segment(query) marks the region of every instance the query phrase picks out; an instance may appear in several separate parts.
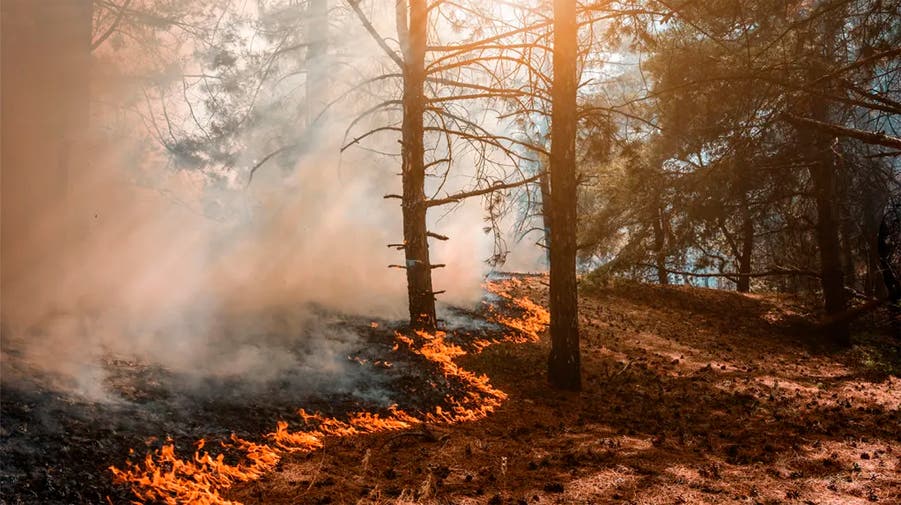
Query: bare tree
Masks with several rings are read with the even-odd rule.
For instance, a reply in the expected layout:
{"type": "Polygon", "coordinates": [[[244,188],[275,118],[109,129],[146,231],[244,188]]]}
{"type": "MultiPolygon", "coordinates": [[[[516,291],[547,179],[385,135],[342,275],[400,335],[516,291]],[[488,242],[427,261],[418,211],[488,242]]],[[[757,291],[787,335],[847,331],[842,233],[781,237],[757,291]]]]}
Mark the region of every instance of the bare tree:
{"type": "Polygon", "coordinates": [[[348,1],[365,28],[400,71],[399,75],[386,74],[375,79],[401,78],[402,82],[402,99],[388,99],[365,113],[402,104],[401,126],[381,126],[354,137],[345,149],[380,131],[401,131],[402,193],[385,196],[401,200],[403,220],[403,243],[388,245],[404,251],[405,264],[392,266],[406,270],[410,323],[415,328],[433,331],[436,327],[435,295],[442,293],[433,288],[431,271],[445,265],[431,263],[428,239],[445,240],[449,238],[427,229],[427,210],[439,206],[456,204],[467,198],[482,196],[536,182],[539,176],[524,177],[514,166],[515,181],[504,175],[491,177],[485,170],[478,170],[475,187],[455,193],[426,195],[426,179],[432,169],[439,180],[446,181],[461,144],[468,147],[481,165],[491,164],[492,152],[515,162],[520,156],[514,145],[535,147],[488,129],[467,117],[466,111],[453,110],[453,104],[461,101],[513,99],[530,95],[530,91],[505,85],[504,66],[528,65],[528,60],[520,54],[511,55],[503,45],[503,41],[526,30],[516,29],[450,45],[430,44],[431,13],[439,10],[444,1],[403,0],[396,2],[396,21],[400,51],[395,50],[377,30],[356,0],[348,1]],[[430,149],[433,159],[426,161],[426,137],[433,134],[444,145],[439,149],[430,149]],[[459,77],[468,72],[481,73],[488,81],[484,83],[459,77]],[[455,92],[439,93],[438,86],[455,92]],[[427,62],[429,53],[438,55],[427,62]]]}

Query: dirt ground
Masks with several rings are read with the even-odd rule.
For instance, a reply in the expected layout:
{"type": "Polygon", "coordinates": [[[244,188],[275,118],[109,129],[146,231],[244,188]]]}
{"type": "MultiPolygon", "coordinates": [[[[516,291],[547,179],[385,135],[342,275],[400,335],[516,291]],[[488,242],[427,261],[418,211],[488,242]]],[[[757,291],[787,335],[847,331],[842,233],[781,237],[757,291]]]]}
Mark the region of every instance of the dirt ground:
{"type": "MultiPolygon", "coordinates": [[[[481,421],[420,426],[408,430],[329,439],[320,451],[284,456],[274,471],[257,480],[236,485],[225,496],[248,504],[405,503],[468,504],[630,503],[653,504],[706,503],[901,504],[901,380],[899,376],[899,344],[880,321],[858,321],[852,350],[835,350],[818,344],[823,339],[800,306],[781,299],[694,288],[649,286],[630,283],[583,289],[580,312],[584,390],[577,394],[560,393],[547,387],[544,373],[549,342],[496,344],[457,360],[463,368],[489,376],[492,385],[510,396],[498,410],[481,421]]],[[[546,304],[544,277],[516,277],[515,294],[546,304]]]]}

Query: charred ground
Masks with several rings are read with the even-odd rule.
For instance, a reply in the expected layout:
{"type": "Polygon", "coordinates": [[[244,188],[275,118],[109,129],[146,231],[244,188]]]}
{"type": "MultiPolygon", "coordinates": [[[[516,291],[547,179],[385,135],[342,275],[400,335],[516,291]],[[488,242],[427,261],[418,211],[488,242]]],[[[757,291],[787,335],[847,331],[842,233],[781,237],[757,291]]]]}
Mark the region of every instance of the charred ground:
{"type": "MultiPolygon", "coordinates": [[[[329,313],[329,327],[336,333],[357,335],[345,358],[352,374],[360,374],[343,388],[323,387],[321,391],[299,386],[290,373],[263,382],[253,378],[203,378],[176,373],[156,365],[111,356],[101,363],[108,398],[97,400],[59,390],[68,378],[49,377],[30,366],[15,346],[5,342],[0,451],[0,503],[126,503],[134,498],[127,486],[115,485],[108,467],[139,459],[171,440],[183,457],[190,457],[199,438],[213,445],[234,435],[257,443],[278,419],[295,420],[300,407],[339,419],[351,412],[366,410],[377,412],[395,404],[408,410],[428,410],[459,385],[447,380],[422,357],[412,353],[394,350],[394,327],[389,322],[329,313]]],[[[291,350],[301,355],[309,350],[301,347],[291,350]]]]}

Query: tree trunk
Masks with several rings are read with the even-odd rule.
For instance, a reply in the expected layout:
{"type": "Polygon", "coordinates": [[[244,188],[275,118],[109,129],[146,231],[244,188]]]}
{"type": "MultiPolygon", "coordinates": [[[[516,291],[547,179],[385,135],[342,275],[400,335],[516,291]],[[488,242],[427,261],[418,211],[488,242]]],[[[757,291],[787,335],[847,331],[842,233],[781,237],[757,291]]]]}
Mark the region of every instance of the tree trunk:
{"type": "Polygon", "coordinates": [[[847,206],[852,196],[843,191],[841,197],[843,204],[840,209],[839,216],[840,224],[841,256],[845,285],[855,288],[857,287],[857,279],[856,264],[854,256],[854,241],[855,233],[853,229],[853,219],[847,206]]]}
{"type": "MultiPolygon", "coordinates": [[[[835,316],[845,311],[847,302],[844,286],[844,277],[841,261],[841,245],[835,207],[836,194],[833,155],[828,139],[815,135],[815,140],[811,143],[816,157],[813,164],[809,169],[817,211],[816,236],[820,257],[821,288],[823,292],[825,309],[827,316],[835,316]]],[[[849,344],[849,331],[847,323],[834,325],[832,336],[839,344],[849,344]]]]}
{"type": "Polygon", "coordinates": [[[551,144],[550,168],[551,212],[552,218],[550,260],[550,317],[551,351],[548,367],[549,382],[553,387],[576,391],[581,389],[577,283],[576,274],[576,210],[577,188],[575,160],[575,140],[577,121],[576,99],[577,87],[577,33],[576,0],[554,0],[554,33],[551,144]]]}
{"type": "Polygon", "coordinates": [[[889,223],[890,215],[887,214],[881,222],[877,238],[877,253],[880,270],[885,288],[886,294],[886,298],[891,302],[897,304],[901,299],[901,281],[896,277],[892,260],[894,253],[893,247],[896,247],[899,240],[898,235],[899,222],[895,220],[895,229],[893,232],[889,223]]]}
{"type": "Polygon", "coordinates": [[[747,198],[745,196],[741,210],[742,218],[742,236],[741,253],[739,259],[739,276],[737,282],[737,291],[741,293],[750,293],[750,275],[752,268],[751,264],[754,242],[754,224],[748,206],[747,198]]]}
{"type": "MultiPolygon", "coordinates": [[[[799,140],[806,149],[809,166],[808,170],[811,181],[817,216],[815,234],[820,262],[820,281],[827,320],[846,311],[847,299],[844,286],[844,276],[841,259],[841,245],[836,201],[839,195],[837,188],[836,145],[836,135],[826,130],[818,129],[809,122],[793,122],[799,133],[799,140]]],[[[821,36],[811,31],[812,41],[823,48],[823,56],[812,55],[810,65],[807,71],[808,77],[812,83],[825,72],[822,58],[828,61],[834,58],[833,42],[840,30],[836,20],[826,19],[821,36]]],[[[831,121],[830,104],[822,97],[811,94],[806,99],[806,112],[814,124],[831,121]]],[[[845,320],[830,326],[830,336],[838,345],[848,345],[850,341],[849,327],[845,320]]],[[[826,82],[819,91],[826,94],[833,93],[826,82]]]]}
{"type": "Polygon", "coordinates": [[[669,285],[669,273],[666,266],[665,233],[664,221],[665,217],[664,210],[658,207],[656,218],[653,223],[655,255],[655,259],[658,281],[659,285],[669,285]]]}
{"type": "MultiPolygon", "coordinates": [[[[424,127],[423,117],[425,109],[424,85],[425,73],[425,54],[428,12],[425,0],[409,0],[409,24],[406,30],[400,30],[404,54],[403,83],[402,167],[403,198],[402,202],[405,261],[407,279],[410,322],[414,328],[432,331],[436,326],[435,300],[432,285],[426,218],[427,209],[425,200],[424,127]]],[[[403,8],[403,2],[399,2],[398,10],[403,8]]]]}
{"type": "Polygon", "coordinates": [[[18,318],[31,318],[59,301],[60,286],[67,274],[67,255],[69,230],[67,197],[69,175],[81,161],[81,135],[88,121],[92,2],[88,0],[3,0],[0,4],[2,23],[0,46],[2,101],[2,162],[2,181],[0,237],[2,265],[1,319],[7,324],[18,318]]]}
{"type": "Polygon", "coordinates": [[[543,173],[539,180],[539,184],[541,193],[542,215],[544,234],[545,258],[550,265],[550,258],[551,234],[552,222],[550,206],[550,184],[548,171],[542,166],[543,173]]]}

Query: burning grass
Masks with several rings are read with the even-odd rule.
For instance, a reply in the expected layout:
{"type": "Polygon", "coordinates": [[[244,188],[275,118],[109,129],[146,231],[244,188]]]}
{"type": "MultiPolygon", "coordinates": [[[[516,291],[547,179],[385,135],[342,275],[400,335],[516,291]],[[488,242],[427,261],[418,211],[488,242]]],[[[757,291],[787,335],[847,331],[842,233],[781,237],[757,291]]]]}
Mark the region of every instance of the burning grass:
{"type": "MultiPolygon", "coordinates": [[[[223,492],[236,483],[254,480],[275,467],[284,453],[306,453],[322,448],[329,438],[340,438],[407,429],[419,424],[458,423],[483,419],[496,410],[508,396],[504,392],[492,386],[487,376],[474,373],[457,364],[457,359],[469,353],[461,347],[447,341],[447,332],[439,331],[434,334],[419,331],[407,333],[397,331],[395,335],[395,352],[402,346],[437,367],[446,379],[460,383],[459,393],[446,396],[442,404],[429,411],[409,413],[391,405],[384,414],[366,411],[352,412],[345,421],[318,413],[311,414],[302,409],[298,412],[304,426],[302,430],[290,431],[288,422],[279,421],[274,432],[264,435],[265,443],[253,443],[232,435],[231,442],[222,444],[222,451],[215,457],[204,451],[204,440],[199,440],[192,458],[179,458],[171,440],[139,462],[127,462],[123,468],[109,467],[116,481],[128,485],[139,500],[161,502],[169,504],[194,503],[205,505],[224,505],[236,503],[223,497],[223,492]],[[226,454],[239,461],[235,464],[225,463],[226,454]]],[[[485,288],[508,306],[505,310],[491,304],[488,309],[489,319],[507,329],[499,336],[474,341],[472,345],[476,353],[495,343],[538,341],[548,321],[548,314],[544,309],[527,299],[513,296],[509,291],[520,281],[512,280],[488,282],[485,288]],[[518,316],[503,315],[510,310],[516,312],[518,316]]]]}

